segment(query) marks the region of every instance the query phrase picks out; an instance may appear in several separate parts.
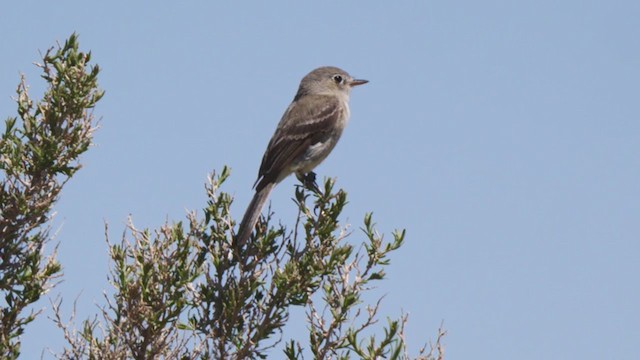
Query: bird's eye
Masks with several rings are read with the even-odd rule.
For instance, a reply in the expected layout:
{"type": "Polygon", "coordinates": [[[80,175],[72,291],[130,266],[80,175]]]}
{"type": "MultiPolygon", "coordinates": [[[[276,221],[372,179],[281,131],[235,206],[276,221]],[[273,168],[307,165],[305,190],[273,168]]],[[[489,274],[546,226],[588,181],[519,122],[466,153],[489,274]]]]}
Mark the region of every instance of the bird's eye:
{"type": "Polygon", "coordinates": [[[335,75],[334,74],[333,79],[336,83],[342,83],[343,79],[344,78],[340,75],[335,75]]]}

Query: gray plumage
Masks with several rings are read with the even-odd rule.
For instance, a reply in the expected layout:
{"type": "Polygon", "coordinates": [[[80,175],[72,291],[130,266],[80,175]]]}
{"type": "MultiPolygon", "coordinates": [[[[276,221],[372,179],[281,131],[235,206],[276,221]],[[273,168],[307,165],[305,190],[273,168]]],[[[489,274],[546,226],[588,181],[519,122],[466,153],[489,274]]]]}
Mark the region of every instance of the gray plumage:
{"type": "Polygon", "coordinates": [[[295,97],[283,115],[265,151],[254,187],[256,192],[246,211],[238,230],[236,241],[240,247],[247,241],[259,217],[261,210],[274,186],[293,172],[300,178],[310,172],[327,157],[337,143],[348,121],[350,114],[348,102],[351,88],[369,82],[365,80],[353,79],[348,73],[336,67],[321,67],[312,71],[302,79],[295,97]]]}

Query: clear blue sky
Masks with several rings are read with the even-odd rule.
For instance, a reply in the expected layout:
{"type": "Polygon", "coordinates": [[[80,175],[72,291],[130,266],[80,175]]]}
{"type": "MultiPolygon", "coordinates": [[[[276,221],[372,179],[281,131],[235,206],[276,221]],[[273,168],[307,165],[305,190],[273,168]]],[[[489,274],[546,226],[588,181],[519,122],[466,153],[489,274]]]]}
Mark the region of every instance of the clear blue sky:
{"type": "MultiPolygon", "coordinates": [[[[317,169],[318,176],[334,176],[350,196],[345,218],[357,228],[366,212],[372,210],[382,232],[407,228],[406,245],[393,256],[388,278],[374,294],[386,294],[381,316],[397,317],[402,309],[410,314],[408,342],[414,351],[426,340],[434,337],[442,320],[448,333],[445,340],[448,359],[640,359],[640,1],[465,1],[363,2],[254,2],[218,4],[208,1],[139,2],[23,1],[4,2],[0,14],[0,117],[16,114],[11,97],[23,71],[37,95],[43,87],[31,62],[56,41],[78,31],[82,49],[90,49],[103,70],[99,82],[107,94],[94,112],[103,119],[93,147],[84,158],[85,168],[68,184],[57,207],[56,229],[65,281],[49,295],[63,295],[66,314],[78,295],[78,316],[83,319],[102,305],[108,267],[103,221],[109,222],[111,240],[119,240],[130,213],[138,227],[156,227],[166,219],[183,220],[186,210],[203,208],[206,199],[203,187],[207,173],[228,164],[234,173],[224,189],[236,196],[234,215],[240,217],[252,194],[251,189],[265,146],[303,75],[319,65],[335,65],[371,82],[354,90],[351,103],[352,119],[341,141],[327,161],[317,169]]],[[[23,359],[36,359],[47,345],[59,351],[63,336],[44,315],[23,336],[23,359]]],[[[272,207],[287,224],[294,218],[293,180],[289,178],[272,193],[272,207]]],[[[39,303],[50,316],[48,300],[39,303]]],[[[357,232],[350,241],[363,239],[357,232]]]]}

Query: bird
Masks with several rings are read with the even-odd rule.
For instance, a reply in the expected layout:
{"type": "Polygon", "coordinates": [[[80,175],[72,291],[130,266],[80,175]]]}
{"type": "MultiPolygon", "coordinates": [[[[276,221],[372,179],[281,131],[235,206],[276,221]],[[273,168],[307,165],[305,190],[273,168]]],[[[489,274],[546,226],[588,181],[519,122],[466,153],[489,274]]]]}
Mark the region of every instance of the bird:
{"type": "Polygon", "coordinates": [[[274,187],[293,172],[303,183],[314,182],[315,176],[312,170],[328,156],[337,144],[350,117],[349,100],[351,89],[356,86],[367,84],[368,80],[356,79],[340,68],[332,66],[324,66],[314,69],[302,78],[296,94],[280,120],[263,156],[256,180],[254,184],[255,193],[244,214],[235,238],[237,246],[243,246],[249,238],[259,218],[262,208],[274,187]]]}

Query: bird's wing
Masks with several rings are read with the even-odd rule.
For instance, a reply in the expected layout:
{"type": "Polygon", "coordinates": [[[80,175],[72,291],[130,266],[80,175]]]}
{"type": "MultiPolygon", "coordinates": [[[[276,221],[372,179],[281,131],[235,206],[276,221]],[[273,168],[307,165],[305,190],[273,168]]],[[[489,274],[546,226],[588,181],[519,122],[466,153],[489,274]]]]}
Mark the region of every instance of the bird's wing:
{"type": "Polygon", "coordinates": [[[308,95],[292,103],[283,116],[271,140],[263,157],[255,187],[257,191],[269,183],[277,182],[289,174],[284,174],[295,161],[312,145],[318,142],[334,129],[341,116],[342,108],[340,104],[340,100],[334,97],[308,95]]]}

